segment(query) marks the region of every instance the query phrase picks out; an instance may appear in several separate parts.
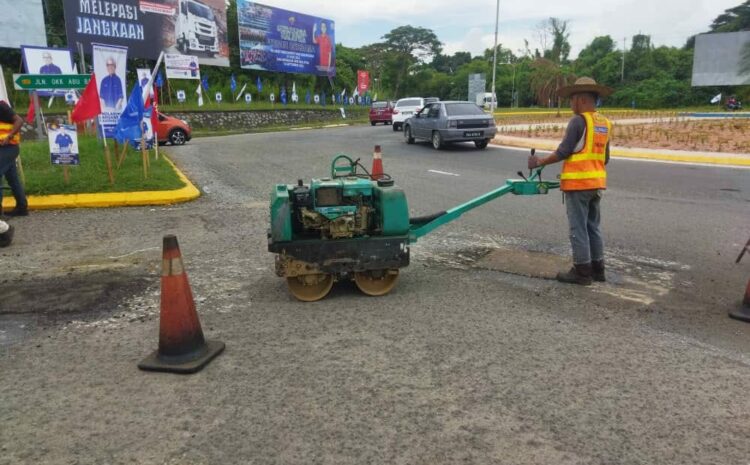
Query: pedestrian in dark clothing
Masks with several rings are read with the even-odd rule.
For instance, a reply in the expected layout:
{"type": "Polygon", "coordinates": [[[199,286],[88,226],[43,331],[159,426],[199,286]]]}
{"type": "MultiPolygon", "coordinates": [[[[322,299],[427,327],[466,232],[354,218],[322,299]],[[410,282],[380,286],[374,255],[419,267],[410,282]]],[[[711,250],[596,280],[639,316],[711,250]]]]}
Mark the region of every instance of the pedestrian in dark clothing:
{"type": "MultiPolygon", "coordinates": [[[[5,213],[9,216],[28,216],[28,205],[24,190],[19,178],[16,163],[20,151],[19,147],[20,141],[19,131],[23,124],[23,120],[18,116],[6,102],[0,100],[0,178],[5,177],[10,187],[16,201],[16,205],[15,209],[5,213]]],[[[2,189],[0,189],[0,212],[2,203],[2,189]]]]}

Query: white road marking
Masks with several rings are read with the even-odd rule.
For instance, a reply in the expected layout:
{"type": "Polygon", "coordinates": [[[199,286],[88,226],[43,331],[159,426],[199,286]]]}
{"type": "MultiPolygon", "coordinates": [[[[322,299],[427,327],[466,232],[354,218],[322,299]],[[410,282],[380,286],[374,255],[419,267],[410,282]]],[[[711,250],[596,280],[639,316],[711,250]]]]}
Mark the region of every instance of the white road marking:
{"type": "Polygon", "coordinates": [[[455,176],[457,177],[461,175],[459,174],[458,174],[447,172],[436,170],[428,170],[428,172],[445,175],[451,176],[455,176]]]}

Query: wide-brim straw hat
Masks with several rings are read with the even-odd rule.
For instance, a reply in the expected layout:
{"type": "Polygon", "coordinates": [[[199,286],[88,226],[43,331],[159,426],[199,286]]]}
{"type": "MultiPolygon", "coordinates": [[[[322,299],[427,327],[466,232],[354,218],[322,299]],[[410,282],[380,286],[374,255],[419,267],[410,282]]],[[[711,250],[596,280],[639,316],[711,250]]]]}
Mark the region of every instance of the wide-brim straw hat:
{"type": "Polygon", "coordinates": [[[574,94],[583,93],[592,93],[602,97],[606,97],[612,94],[615,91],[609,87],[597,84],[593,78],[587,77],[582,77],[577,79],[573,85],[563,87],[559,89],[558,94],[561,98],[569,97],[574,94]]]}

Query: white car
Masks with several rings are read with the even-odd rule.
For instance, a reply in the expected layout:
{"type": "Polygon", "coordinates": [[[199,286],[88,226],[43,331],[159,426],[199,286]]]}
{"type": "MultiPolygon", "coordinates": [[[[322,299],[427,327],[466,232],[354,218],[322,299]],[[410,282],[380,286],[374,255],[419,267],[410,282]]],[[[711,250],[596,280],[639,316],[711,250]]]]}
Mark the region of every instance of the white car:
{"type": "Polygon", "coordinates": [[[392,114],[392,125],[393,131],[397,131],[401,130],[405,121],[423,108],[425,104],[424,99],[420,97],[411,97],[409,98],[404,98],[397,101],[392,114]]]}

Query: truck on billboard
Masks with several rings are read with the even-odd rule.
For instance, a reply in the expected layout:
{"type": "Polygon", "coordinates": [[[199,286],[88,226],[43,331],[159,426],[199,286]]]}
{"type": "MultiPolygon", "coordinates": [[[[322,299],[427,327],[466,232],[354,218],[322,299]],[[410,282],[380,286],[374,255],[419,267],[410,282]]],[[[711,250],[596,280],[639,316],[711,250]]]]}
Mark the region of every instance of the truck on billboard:
{"type": "Polygon", "coordinates": [[[302,73],[326,76],[335,76],[335,23],[331,20],[268,6],[245,0],[237,0],[240,55],[240,66],[245,69],[294,73],[302,73]]]}
{"type": "Polygon", "coordinates": [[[229,49],[227,37],[226,0],[63,0],[67,38],[69,44],[81,43],[87,48],[93,43],[105,43],[128,47],[129,53],[133,58],[157,59],[160,52],[198,55],[201,65],[229,66],[229,49]]]}

